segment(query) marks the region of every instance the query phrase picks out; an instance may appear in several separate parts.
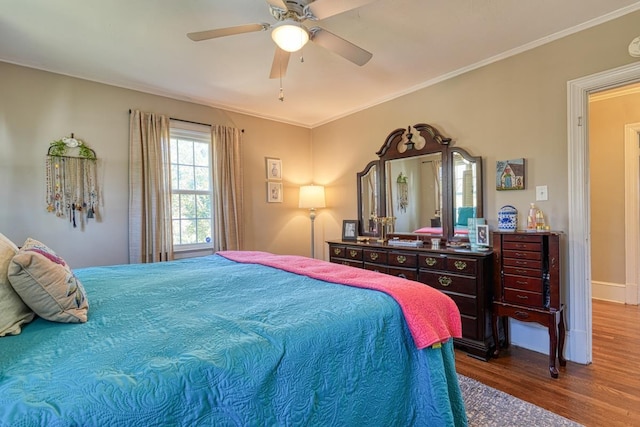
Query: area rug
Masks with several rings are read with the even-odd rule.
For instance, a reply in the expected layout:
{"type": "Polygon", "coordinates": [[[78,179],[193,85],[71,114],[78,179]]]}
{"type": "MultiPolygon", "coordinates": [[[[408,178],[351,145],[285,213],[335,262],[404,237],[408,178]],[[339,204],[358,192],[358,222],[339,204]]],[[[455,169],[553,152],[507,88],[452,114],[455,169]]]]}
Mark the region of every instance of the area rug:
{"type": "Polygon", "coordinates": [[[465,403],[469,423],[469,427],[512,427],[519,426],[554,427],[563,426],[580,427],[581,425],[563,417],[486,385],[468,377],[458,374],[460,386],[465,403]]]}

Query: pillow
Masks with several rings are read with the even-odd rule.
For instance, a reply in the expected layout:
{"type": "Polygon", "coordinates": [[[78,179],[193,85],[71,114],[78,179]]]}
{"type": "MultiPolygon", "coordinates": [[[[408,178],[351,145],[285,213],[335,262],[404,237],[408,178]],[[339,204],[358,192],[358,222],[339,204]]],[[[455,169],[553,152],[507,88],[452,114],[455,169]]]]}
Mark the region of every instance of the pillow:
{"type": "Polygon", "coordinates": [[[19,250],[13,242],[0,233],[0,337],[7,335],[18,335],[21,331],[21,325],[32,321],[34,317],[34,313],[22,300],[12,287],[8,279],[8,268],[11,260],[19,250]]]}
{"type": "Polygon", "coordinates": [[[466,226],[468,225],[468,219],[470,218],[474,218],[476,213],[476,208],[474,207],[459,207],[458,210],[458,218],[456,223],[457,225],[466,226]]]}
{"type": "Polygon", "coordinates": [[[88,303],[84,288],[63,259],[57,256],[55,252],[39,241],[29,238],[11,261],[8,270],[8,276],[12,286],[26,304],[38,315],[43,318],[51,321],[67,323],[82,323],[87,321],[88,303]]]}

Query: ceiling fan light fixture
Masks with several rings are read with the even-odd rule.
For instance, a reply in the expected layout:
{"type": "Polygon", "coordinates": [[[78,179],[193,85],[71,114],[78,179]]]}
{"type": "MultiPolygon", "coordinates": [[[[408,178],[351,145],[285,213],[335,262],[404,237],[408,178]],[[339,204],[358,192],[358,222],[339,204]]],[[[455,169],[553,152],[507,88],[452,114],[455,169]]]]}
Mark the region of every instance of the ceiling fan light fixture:
{"type": "Polygon", "coordinates": [[[283,50],[289,52],[295,52],[301,49],[309,40],[309,34],[306,28],[301,24],[292,20],[286,20],[274,28],[271,35],[275,43],[283,50]]]}

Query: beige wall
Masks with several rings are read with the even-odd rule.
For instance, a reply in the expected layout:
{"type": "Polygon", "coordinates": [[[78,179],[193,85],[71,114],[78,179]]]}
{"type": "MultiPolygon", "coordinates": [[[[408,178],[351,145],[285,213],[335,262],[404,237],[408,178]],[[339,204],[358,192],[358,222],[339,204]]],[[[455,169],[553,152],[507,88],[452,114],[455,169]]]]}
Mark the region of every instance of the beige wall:
{"type": "Polygon", "coordinates": [[[519,210],[518,221],[524,225],[529,204],[535,201],[535,186],[548,185],[549,200],[536,203],[545,212],[552,229],[566,232],[568,228],[567,81],[624,65],[634,61],[627,53],[627,45],[637,34],[640,23],[640,13],[636,12],[528,51],[324,125],[313,130],[314,162],[316,179],[327,185],[333,199],[332,210],[322,216],[324,237],[339,237],[341,220],[356,217],[356,173],[372,160],[388,134],[395,129],[418,123],[427,123],[436,127],[445,136],[452,137],[455,145],[466,148],[473,155],[482,156],[484,161],[485,216],[490,226],[496,227],[497,210],[508,203],[519,210]],[[526,189],[522,191],[499,192],[495,190],[495,161],[521,157],[526,158],[526,189]]]}
{"type": "Polygon", "coordinates": [[[606,299],[615,299],[615,288],[607,292],[607,288],[625,286],[625,186],[624,144],[625,140],[625,124],[640,123],[640,92],[636,94],[607,98],[589,103],[590,170],[591,216],[592,279],[594,283],[594,295],[599,295],[606,299]]]}
{"type": "Polygon", "coordinates": [[[199,122],[220,124],[244,129],[243,144],[246,220],[246,249],[309,255],[309,214],[297,208],[297,186],[312,182],[311,147],[310,130],[222,110],[8,64],[0,62],[0,231],[19,245],[30,236],[50,245],[74,267],[127,263],[128,257],[128,110],[135,109],[165,114],[177,118],[199,122]],[[90,222],[83,230],[72,228],[68,222],[46,212],[44,201],[44,159],[50,142],[73,133],[96,151],[99,158],[104,205],[100,209],[101,223],[90,222]],[[278,157],[283,161],[284,204],[266,204],[265,156],[278,157]]]}

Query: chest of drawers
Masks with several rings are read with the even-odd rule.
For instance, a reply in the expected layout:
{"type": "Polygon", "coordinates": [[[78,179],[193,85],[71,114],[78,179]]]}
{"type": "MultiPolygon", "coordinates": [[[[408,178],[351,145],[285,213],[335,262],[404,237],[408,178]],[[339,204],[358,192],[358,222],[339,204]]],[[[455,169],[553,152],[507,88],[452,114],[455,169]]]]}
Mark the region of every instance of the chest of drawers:
{"type": "Polygon", "coordinates": [[[330,261],[414,280],[435,288],[449,295],[455,302],[460,310],[462,321],[462,338],[454,340],[455,345],[473,356],[486,360],[490,357],[493,346],[491,323],[491,314],[492,288],[490,284],[492,263],[490,251],[482,252],[443,249],[435,250],[424,248],[399,248],[376,243],[366,243],[329,241],[330,261]]]}
{"type": "MultiPolygon", "coordinates": [[[[560,233],[546,232],[529,233],[525,232],[493,233],[494,256],[494,285],[493,320],[494,336],[497,336],[498,322],[500,320],[505,332],[505,344],[508,345],[508,324],[505,319],[509,317],[526,322],[536,322],[548,328],[550,343],[550,358],[549,369],[552,377],[557,378],[558,372],[555,363],[557,357],[562,367],[566,364],[563,354],[565,329],[563,315],[563,307],[560,301],[560,233]]],[[[501,343],[497,340],[494,356],[498,357],[501,343]]]]}

